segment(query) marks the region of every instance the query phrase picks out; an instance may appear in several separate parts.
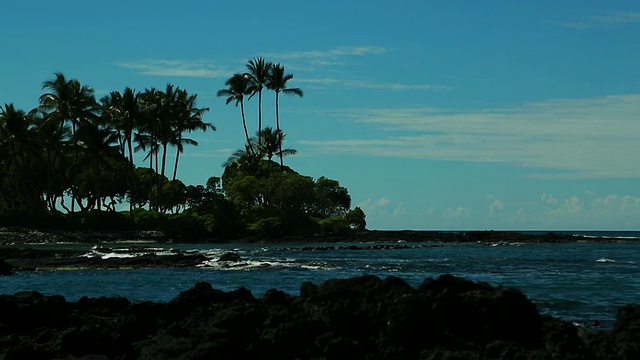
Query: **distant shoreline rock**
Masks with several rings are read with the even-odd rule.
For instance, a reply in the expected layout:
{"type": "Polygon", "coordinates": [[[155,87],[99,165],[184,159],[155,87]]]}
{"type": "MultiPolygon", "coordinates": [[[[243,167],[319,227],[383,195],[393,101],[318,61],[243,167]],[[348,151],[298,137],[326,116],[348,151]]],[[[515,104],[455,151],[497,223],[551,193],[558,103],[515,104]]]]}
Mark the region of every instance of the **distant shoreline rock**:
{"type": "Polygon", "coordinates": [[[70,243],[120,243],[133,242],[141,243],[145,242],[222,243],[312,243],[325,242],[329,243],[344,242],[469,242],[510,243],[518,242],[527,243],[545,243],[592,241],[625,241],[619,238],[575,236],[570,234],[550,232],[544,233],[531,233],[515,231],[498,231],[488,230],[466,231],[405,230],[369,230],[355,231],[338,234],[318,234],[294,236],[287,236],[280,238],[269,238],[254,236],[247,236],[239,238],[212,238],[187,240],[173,238],[160,231],[94,231],[42,230],[19,228],[6,228],[0,228],[0,245],[16,245],[70,243]]]}
{"type": "MultiPolygon", "coordinates": [[[[193,267],[200,266],[207,260],[204,256],[179,251],[169,254],[156,255],[153,249],[144,244],[169,243],[174,241],[158,232],[128,232],[46,231],[2,228],[0,232],[0,249],[0,259],[4,259],[14,271],[88,269],[139,269],[165,267],[193,267]],[[59,243],[73,243],[94,244],[99,249],[125,244],[143,255],[122,258],[118,257],[102,258],[98,256],[89,256],[86,249],[45,248],[34,246],[38,244],[57,244],[59,243]]],[[[390,250],[430,246],[444,246],[448,243],[477,242],[493,245],[520,243],[546,243],[592,241],[622,241],[617,239],[605,238],[581,238],[566,234],[528,234],[506,231],[447,232],[429,231],[373,231],[355,232],[344,235],[325,235],[290,237],[279,239],[248,238],[225,241],[209,241],[209,243],[237,243],[292,244],[309,244],[299,249],[304,251],[343,250],[390,250]]],[[[237,259],[230,257],[221,259],[226,262],[237,259]]]]}
{"type": "Polygon", "coordinates": [[[92,243],[115,242],[165,242],[169,240],[161,231],[84,231],[48,230],[44,230],[21,228],[0,228],[0,245],[19,245],[69,243],[92,243]]]}

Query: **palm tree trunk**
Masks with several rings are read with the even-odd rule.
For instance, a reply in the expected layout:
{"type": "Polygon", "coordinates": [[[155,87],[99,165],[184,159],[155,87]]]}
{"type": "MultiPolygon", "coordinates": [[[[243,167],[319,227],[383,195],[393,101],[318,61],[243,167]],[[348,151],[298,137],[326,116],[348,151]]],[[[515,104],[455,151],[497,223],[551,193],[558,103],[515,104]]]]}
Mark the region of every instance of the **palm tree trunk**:
{"type": "Polygon", "coordinates": [[[251,143],[250,137],[249,136],[248,129],[246,123],[245,112],[244,108],[244,104],[241,100],[240,104],[242,117],[245,134],[247,141],[247,142],[252,153],[255,154],[255,152],[251,143]]]}
{"type": "MultiPolygon", "coordinates": [[[[279,116],[279,93],[280,92],[276,91],[275,98],[275,103],[276,119],[277,133],[280,133],[279,116]]],[[[279,142],[279,148],[280,166],[283,167],[283,161],[282,146],[282,142],[279,142]]]]}
{"type": "Polygon", "coordinates": [[[262,122],[262,92],[261,90],[258,92],[259,96],[259,105],[258,103],[259,108],[259,112],[258,117],[259,115],[258,134],[258,141],[259,145],[261,142],[261,138],[262,122]]]}
{"type": "Polygon", "coordinates": [[[173,181],[175,181],[177,176],[178,164],[180,153],[179,147],[176,154],[175,166],[174,167],[173,177],[173,181]]]}
{"type": "Polygon", "coordinates": [[[163,143],[163,150],[162,161],[161,165],[162,165],[161,171],[161,175],[164,176],[165,174],[166,163],[167,149],[167,143],[163,143]]]}
{"type": "Polygon", "coordinates": [[[158,177],[158,181],[157,202],[157,206],[159,211],[164,212],[164,209],[162,205],[162,188],[163,186],[162,181],[165,175],[166,162],[167,150],[167,143],[163,143],[163,151],[162,160],[161,167],[162,165],[161,172],[161,176],[158,177]]]}
{"type": "Polygon", "coordinates": [[[73,132],[72,134],[74,150],[74,167],[72,185],[72,197],[71,212],[74,212],[75,206],[75,201],[77,201],[76,195],[77,175],[78,157],[77,140],[75,139],[76,127],[76,123],[72,119],[72,126],[73,132]]]}
{"type": "Polygon", "coordinates": [[[101,195],[102,197],[101,190],[101,180],[102,182],[101,172],[99,166],[99,164],[94,164],[94,166],[97,166],[94,171],[94,173],[96,177],[95,188],[94,188],[97,200],[97,210],[100,211],[102,210],[101,205],[101,195]]]}
{"type": "Polygon", "coordinates": [[[130,170],[129,175],[130,184],[129,182],[130,200],[129,208],[130,210],[130,216],[133,216],[133,209],[134,207],[132,199],[135,197],[136,193],[135,188],[136,188],[135,183],[135,170],[133,161],[132,138],[132,133],[128,133],[127,143],[129,154],[128,153],[130,162],[129,166],[130,170]]]}

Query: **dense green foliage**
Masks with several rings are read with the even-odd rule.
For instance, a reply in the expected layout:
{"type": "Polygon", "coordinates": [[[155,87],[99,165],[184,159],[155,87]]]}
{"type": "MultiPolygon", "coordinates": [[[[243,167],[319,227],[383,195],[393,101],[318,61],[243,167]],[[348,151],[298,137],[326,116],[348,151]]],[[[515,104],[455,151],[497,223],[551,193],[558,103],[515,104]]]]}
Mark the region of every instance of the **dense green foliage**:
{"type": "Polygon", "coordinates": [[[196,107],[196,96],[168,83],[165,90],[152,88],[139,92],[127,87],[122,93],[115,91],[97,101],[92,88],[56,72],[54,79],[44,82],[40,106],[27,112],[17,109],[10,103],[0,107],[0,226],[13,226],[89,230],[160,230],[177,239],[229,238],[253,235],[272,237],[311,234],[321,231],[332,233],[365,229],[365,214],[358,208],[352,209],[348,191],[335,180],[322,177],[316,180],[298,173],[284,165],[283,157],[296,154],[296,149],[282,147],[286,136],[280,127],[279,94],[303,95],[300,89],[285,86],[294,75],[284,73],[284,67],[256,57],[247,64],[248,73],[233,75],[217,94],[240,106],[246,141],[244,148],[233,153],[225,163],[222,177],[211,177],[205,185],[186,185],[177,178],[180,155],[187,145],[199,145],[185,135],[193,131],[215,130],[214,126],[201,120],[209,109],[196,107]],[[243,103],[258,94],[260,122],[255,137],[249,137],[243,103]],[[275,92],[276,128],[262,126],[262,97],[264,88],[275,92]],[[134,152],[144,152],[146,166],[135,166],[134,152]],[[166,157],[172,149],[176,152],[172,171],[166,157]]]}

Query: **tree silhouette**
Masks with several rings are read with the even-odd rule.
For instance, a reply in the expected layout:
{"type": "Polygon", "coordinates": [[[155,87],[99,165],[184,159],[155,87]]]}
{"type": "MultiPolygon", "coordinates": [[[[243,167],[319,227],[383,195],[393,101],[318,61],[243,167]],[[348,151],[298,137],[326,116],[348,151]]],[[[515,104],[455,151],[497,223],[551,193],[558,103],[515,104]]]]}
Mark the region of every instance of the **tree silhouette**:
{"type": "MultiPolygon", "coordinates": [[[[303,96],[303,91],[298,88],[287,88],[287,82],[293,78],[293,74],[286,74],[283,66],[279,64],[275,64],[270,69],[268,76],[266,85],[268,89],[275,91],[275,104],[276,126],[277,131],[281,130],[280,126],[279,109],[279,95],[280,93],[292,95],[303,96]]],[[[283,166],[283,156],[284,154],[280,146],[280,165],[283,166]]]]}

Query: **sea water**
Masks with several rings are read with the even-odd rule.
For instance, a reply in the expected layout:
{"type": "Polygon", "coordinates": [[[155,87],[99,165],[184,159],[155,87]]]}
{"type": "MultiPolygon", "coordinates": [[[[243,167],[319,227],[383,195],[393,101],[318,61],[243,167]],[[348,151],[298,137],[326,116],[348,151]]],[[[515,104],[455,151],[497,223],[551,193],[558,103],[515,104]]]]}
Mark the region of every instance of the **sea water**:
{"type": "Polygon", "coordinates": [[[209,259],[196,268],[167,268],[136,270],[76,270],[20,272],[14,275],[0,278],[0,294],[13,294],[19,291],[35,290],[47,295],[62,295],[69,301],[76,301],[81,297],[122,296],[134,301],[146,301],[167,302],[199,281],[207,281],[219,290],[230,291],[243,287],[250,290],[257,298],[274,287],[292,295],[299,294],[300,285],[307,280],[317,284],[329,279],[368,275],[400,277],[416,288],[427,278],[435,278],[443,274],[450,274],[472,280],[485,282],[493,286],[517,287],[538,307],[539,312],[580,324],[588,324],[597,320],[604,329],[612,327],[618,308],[626,304],[640,303],[640,239],[626,238],[618,241],[613,237],[608,241],[591,241],[564,243],[414,243],[395,242],[391,243],[300,244],[296,245],[282,244],[137,244],[105,245],[111,248],[61,244],[53,246],[87,250],[85,256],[104,257],[133,256],[151,252],[159,255],[180,252],[204,254],[209,259]],[[241,261],[232,263],[218,262],[219,257],[228,251],[240,254],[241,261]]]}

